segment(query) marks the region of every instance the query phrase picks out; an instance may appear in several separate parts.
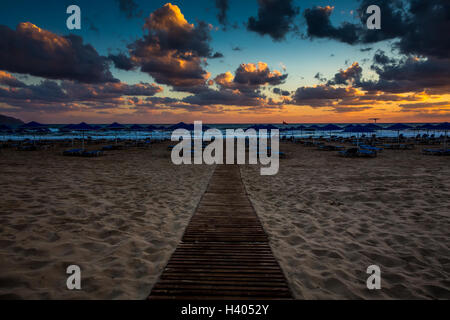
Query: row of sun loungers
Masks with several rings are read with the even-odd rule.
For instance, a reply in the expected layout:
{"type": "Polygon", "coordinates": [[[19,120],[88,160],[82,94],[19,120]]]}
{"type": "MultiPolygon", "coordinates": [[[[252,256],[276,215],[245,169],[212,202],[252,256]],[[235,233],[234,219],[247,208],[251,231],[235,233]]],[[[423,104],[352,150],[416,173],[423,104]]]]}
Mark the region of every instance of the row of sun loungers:
{"type": "Polygon", "coordinates": [[[65,150],[63,153],[64,156],[83,157],[98,157],[103,155],[103,151],[98,150],[88,151],[81,149],[71,149],[69,150],[65,150]]]}
{"type": "Polygon", "coordinates": [[[425,155],[430,155],[443,156],[447,155],[446,156],[450,155],[450,149],[423,149],[422,152],[425,155]]]}
{"type": "Polygon", "coordinates": [[[377,156],[377,152],[373,150],[364,149],[352,148],[348,148],[350,149],[340,151],[337,153],[341,156],[346,157],[355,157],[372,158],[377,156]]]}

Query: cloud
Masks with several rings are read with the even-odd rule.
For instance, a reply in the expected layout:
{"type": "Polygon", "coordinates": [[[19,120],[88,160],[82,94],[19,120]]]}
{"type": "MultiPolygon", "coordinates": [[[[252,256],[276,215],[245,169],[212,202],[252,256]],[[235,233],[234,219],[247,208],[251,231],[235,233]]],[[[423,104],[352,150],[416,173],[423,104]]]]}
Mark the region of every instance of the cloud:
{"type": "Polygon", "coordinates": [[[142,11],[138,11],[139,7],[135,2],[134,0],[116,0],[116,1],[119,5],[119,7],[120,11],[124,13],[126,17],[130,19],[134,17],[139,17],[142,15],[142,11]]]}
{"type": "Polygon", "coordinates": [[[360,106],[356,107],[352,106],[334,106],[333,109],[334,112],[341,113],[355,112],[359,112],[367,110],[374,108],[370,106],[360,106]]]}
{"type": "Polygon", "coordinates": [[[9,28],[10,27],[0,25],[0,70],[5,70],[11,72],[26,74],[52,79],[66,79],[89,83],[116,82],[119,81],[113,77],[109,70],[107,58],[100,56],[94,48],[88,44],[83,44],[82,38],[76,35],[60,36],[36,26],[28,22],[18,24],[16,31],[9,28]]]}
{"type": "Polygon", "coordinates": [[[209,88],[197,94],[184,98],[183,101],[195,105],[219,105],[242,106],[267,106],[271,104],[267,97],[261,93],[260,87],[278,85],[284,83],[288,75],[282,74],[277,70],[271,71],[266,63],[262,62],[242,64],[235,70],[234,74],[228,71],[215,77],[214,81],[217,85],[219,89],[217,90],[209,88]]]}
{"type": "Polygon", "coordinates": [[[108,59],[110,59],[114,64],[116,68],[128,71],[136,68],[137,67],[130,58],[123,53],[120,53],[115,55],[113,54],[108,55],[108,59]]]}
{"type": "Polygon", "coordinates": [[[357,91],[355,88],[349,87],[344,88],[340,87],[334,87],[324,84],[310,87],[301,87],[297,89],[293,95],[294,103],[301,105],[309,105],[314,107],[323,106],[330,106],[333,102],[333,100],[338,100],[346,98],[351,98],[357,96],[357,91]]]}
{"type": "Polygon", "coordinates": [[[291,93],[289,91],[280,89],[281,88],[275,88],[274,87],[273,92],[276,94],[284,96],[289,96],[291,93]]]}
{"type": "Polygon", "coordinates": [[[334,7],[328,6],[323,7],[317,6],[310,9],[309,8],[304,11],[304,15],[307,26],[307,35],[311,38],[329,38],[350,44],[355,44],[358,40],[359,27],[356,26],[349,23],[344,23],[339,27],[333,27],[330,20],[330,16],[334,9],[334,7]]]}
{"type": "Polygon", "coordinates": [[[351,66],[344,70],[341,69],[338,73],[335,74],[334,78],[328,81],[329,86],[330,85],[338,85],[355,84],[356,86],[360,83],[362,75],[363,70],[358,63],[359,62],[354,62],[351,66]]]}
{"type": "Polygon", "coordinates": [[[33,111],[51,110],[55,112],[61,112],[66,111],[75,105],[79,107],[104,108],[115,108],[127,102],[128,97],[139,96],[143,96],[150,97],[162,91],[161,87],[154,84],[144,83],[134,84],[130,85],[122,82],[97,84],[88,84],[65,80],[60,82],[49,80],[44,80],[37,84],[28,85],[21,83],[19,87],[13,82],[9,82],[1,81],[5,78],[11,78],[0,73],[0,84],[6,84],[6,87],[0,86],[0,102],[26,111],[35,110],[33,111]]]}
{"type": "Polygon", "coordinates": [[[450,111],[450,102],[446,101],[441,101],[443,102],[428,102],[418,103],[400,104],[401,110],[403,112],[420,112],[427,111],[430,109],[437,111],[438,108],[440,112],[441,111],[450,111]]]}
{"type": "Polygon", "coordinates": [[[0,85],[3,85],[8,86],[14,88],[22,87],[27,86],[23,82],[15,78],[15,77],[8,73],[0,70],[0,85]]]}
{"type": "Polygon", "coordinates": [[[227,12],[229,8],[229,1],[227,0],[215,0],[215,4],[217,9],[218,9],[217,18],[220,24],[221,24],[224,26],[226,26],[228,22],[227,19],[227,12]]]}
{"type": "Polygon", "coordinates": [[[293,0],[258,0],[259,9],[258,10],[258,17],[249,17],[247,24],[247,29],[262,35],[260,36],[269,35],[274,41],[279,41],[283,40],[288,32],[297,29],[294,20],[300,9],[294,6],[293,0]]]}
{"type": "Polygon", "coordinates": [[[234,83],[241,85],[253,86],[270,85],[278,85],[284,82],[288,76],[288,74],[282,74],[277,70],[270,71],[267,64],[263,62],[259,62],[256,64],[251,63],[245,64],[241,64],[235,72],[234,83]]]}
{"type": "MultiPolygon", "coordinates": [[[[210,26],[203,22],[198,22],[196,26],[187,22],[178,6],[169,3],[151,13],[144,26],[146,33],[143,38],[136,41],[128,46],[130,62],[121,64],[129,68],[133,65],[140,67],[141,71],[147,73],[153,77],[157,83],[169,85],[178,91],[197,92],[206,89],[206,82],[211,74],[204,70],[206,63],[206,58],[221,58],[221,53],[212,54],[212,50],[209,45],[210,39],[210,26]]],[[[116,63],[116,67],[121,67],[116,63]]]]}
{"type": "Polygon", "coordinates": [[[379,79],[375,81],[364,81],[360,84],[363,89],[371,91],[372,90],[389,92],[393,93],[425,91],[432,93],[447,93],[450,89],[450,59],[442,59],[430,57],[424,59],[420,59],[416,57],[409,57],[398,60],[387,58],[382,52],[374,57],[374,63],[371,68],[378,74],[379,79]]]}
{"type": "Polygon", "coordinates": [[[336,27],[331,24],[330,18],[333,8],[329,6],[323,7],[318,6],[305,10],[304,15],[307,26],[307,37],[312,38],[327,38],[350,44],[363,44],[374,43],[385,40],[395,39],[394,46],[404,54],[411,54],[446,59],[450,58],[450,36],[448,32],[441,32],[450,29],[450,5],[447,0],[415,0],[411,1],[401,0],[363,0],[358,10],[360,17],[360,22],[356,24],[345,22],[336,27]],[[370,30],[365,26],[369,15],[365,11],[371,5],[379,5],[381,12],[381,30],[370,30]]]}

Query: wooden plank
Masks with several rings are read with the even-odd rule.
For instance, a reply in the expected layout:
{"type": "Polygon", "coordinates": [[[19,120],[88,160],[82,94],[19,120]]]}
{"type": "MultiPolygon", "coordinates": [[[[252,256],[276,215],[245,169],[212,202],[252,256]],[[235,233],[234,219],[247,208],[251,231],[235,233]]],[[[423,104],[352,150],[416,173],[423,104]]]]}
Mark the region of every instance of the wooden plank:
{"type": "Polygon", "coordinates": [[[266,234],[249,200],[242,182],[238,166],[221,165],[217,167],[209,182],[208,188],[202,197],[192,218],[185,231],[181,242],[176,249],[162,273],[159,280],[152,289],[149,299],[288,299],[292,297],[283,274],[271,251],[266,234]]]}

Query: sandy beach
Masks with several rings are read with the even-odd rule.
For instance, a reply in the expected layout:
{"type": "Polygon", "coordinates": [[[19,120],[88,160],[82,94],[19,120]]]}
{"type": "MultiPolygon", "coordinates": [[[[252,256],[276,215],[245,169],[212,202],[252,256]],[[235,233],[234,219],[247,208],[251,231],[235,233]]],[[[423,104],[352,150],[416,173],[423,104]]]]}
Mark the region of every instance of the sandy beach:
{"type": "MultiPolygon", "coordinates": [[[[176,166],[171,163],[167,143],[153,144],[149,149],[132,149],[107,152],[105,156],[97,158],[81,158],[63,157],[59,149],[25,152],[8,149],[0,151],[0,193],[2,197],[0,211],[0,297],[23,299],[144,299],[148,295],[181,238],[199,200],[206,188],[215,166],[199,165],[176,166]],[[82,291],[71,291],[66,288],[66,267],[71,264],[80,265],[82,272],[82,291]]],[[[260,176],[259,166],[241,165],[241,174],[252,203],[269,237],[272,250],[287,278],[288,283],[296,299],[425,299],[450,297],[450,205],[449,158],[420,155],[420,147],[414,150],[385,150],[375,159],[352,159],[338,157],[336,152],[325,152],[293,143],[281,143],[281,150],[287,153],[287,159],[281,159],[279,173],[274,176],[260,176]],[[382,290],[369,291],[366,287],[366,268],[373,264],[379,265],[382,273],[382,290]]]]}
{"type": "Polygon", "coordinates": [[[178,243],[198,201],[204,191],[214,166],[176,166],[171,163],[167,145],[154,145],[148,150],[133,149],[108,152],[105,156],[97,158],[81,158],[63,157],[59,150],[24,152],[2,149],[0,157],[0,193],[2,197],[0,209],[0,298],[38,299],[145,299],[178,243]],[[66,267],[72,264],[80,265],[82,278],[82,290],[69,291],[66,287],[66,267]]]}
{"type": "Polygon", "coordinates": [[[421,145],[414,150],[385,150],[373,159],[351,159],[338,157],[336,152],[325,152],[295,144],[283,144],[281,148],[289,157],[281,160],[279,173],[274,176],[261,176],[256,166],[244,166],[241,170],[244,182],[254,206],[270,239],[272,249],[286,275],[291,289],[296,299],[425,299],[450,298],[450,180],[450,163],[448,157],[433,157],[420,155],[421,145]],[[382,290],[370,290],[366,289],[367,267],[374,264],[381,268],[382,290]]]}

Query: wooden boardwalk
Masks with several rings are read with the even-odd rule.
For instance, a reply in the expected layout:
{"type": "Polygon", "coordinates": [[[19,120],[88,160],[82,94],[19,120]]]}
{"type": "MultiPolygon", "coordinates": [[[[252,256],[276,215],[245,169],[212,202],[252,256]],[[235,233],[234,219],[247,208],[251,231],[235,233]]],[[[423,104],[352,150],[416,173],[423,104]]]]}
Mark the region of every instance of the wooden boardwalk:
{"type": "Polygon", "coordinates": [[[176,249],[148,298],[153,299],[290,299],[291,295],[284,276],[270,249],[266,234],[249,200],[242,182],[238,165],[218,165],[214,172],[207,189],[199,203],[197,209],[185,231],[181,242],[176,249]]]}

